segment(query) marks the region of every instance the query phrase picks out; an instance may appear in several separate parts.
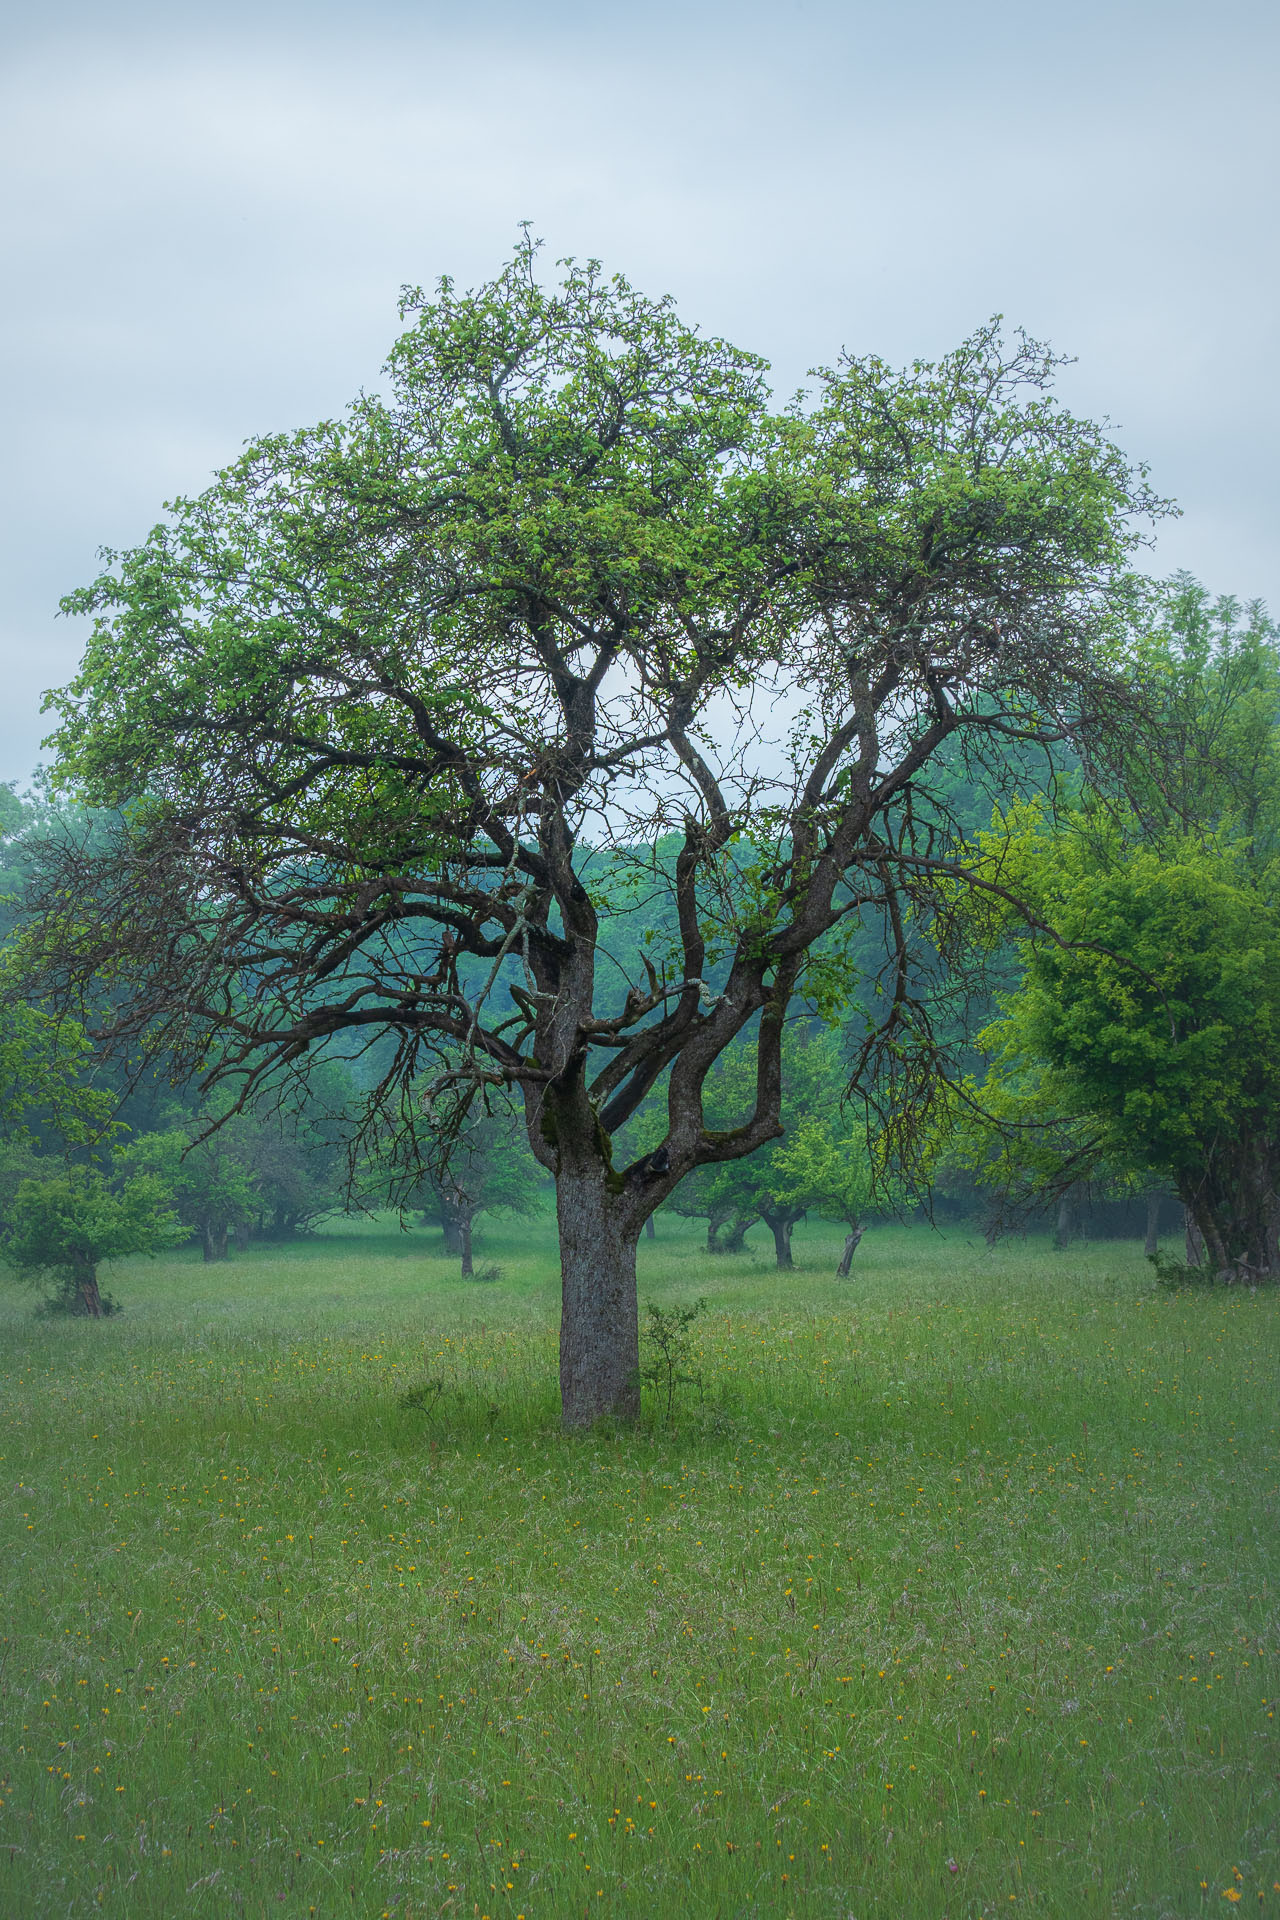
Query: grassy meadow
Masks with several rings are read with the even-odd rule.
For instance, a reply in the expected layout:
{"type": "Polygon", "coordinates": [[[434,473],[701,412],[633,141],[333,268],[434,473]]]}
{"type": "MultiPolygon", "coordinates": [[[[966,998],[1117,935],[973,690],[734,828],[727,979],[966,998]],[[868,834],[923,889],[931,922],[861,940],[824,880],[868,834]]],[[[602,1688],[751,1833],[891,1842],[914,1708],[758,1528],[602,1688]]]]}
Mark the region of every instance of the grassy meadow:
{"type": "Polygon", "coordinates": [[[831,1278],[839,1241],[818,1227],[796,1232],[797,1272],[779,1276],[764,1249],[712,1261],[693,1227],[664,1215],[642,1253],[642,1301],[710,1303],[695,1332],[702,1391],[681,1387],[670,1422],[656,1402],[639,1429],[566,1436],[556,1428],[556,1272],[551,1221],[489,1226],[478,1253],[501,1277],[465,1283],[433,1233],[341,1224],[308,1242],[205,1269],[193,1254],[123,1264],[103,1277],[127,1311],[104,1325],[38,1320],[17,1288],[0,1294],[4,1616],[0,1662],[0,1915],[464,1917],[470,1920],[693,1916],[1175,1916],[1280,1910],[1280,1614],[1280,1297],[1154,1288],[1137,1246],[1100,1243],[1071,1252],[919,1227],[870,1230],[847,1284],[831,1278]]]}

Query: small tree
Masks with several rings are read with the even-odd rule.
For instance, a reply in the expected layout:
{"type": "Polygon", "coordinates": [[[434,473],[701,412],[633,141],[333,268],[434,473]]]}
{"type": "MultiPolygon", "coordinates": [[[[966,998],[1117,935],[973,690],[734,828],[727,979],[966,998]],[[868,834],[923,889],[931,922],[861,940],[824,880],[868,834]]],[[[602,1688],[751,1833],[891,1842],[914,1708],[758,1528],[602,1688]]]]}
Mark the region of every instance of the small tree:
{"type": "MultiPolygon", "coordinates": [[[[763,1221],[773,1235],[776,1263],[782,1271],[794,1267],[791,1246],[793,1228],[816,1201],[798,1184],[784,1154],[788,1142],[805,1122],[830,1125],[838,1110],[843,1079],[838,1048],[832,1036],[793,1034],[782,1048],[778,1138],[757,1149],[751,1156],[706,1170],[704,1196],[713,1218],[732,1223],[730,1241],[720,1251],[737,1251],[743,1230],[756,1218],[763,1221]]],[[[727,1051],[708,1080],[707,1108],[710,1124],[730,1129],[750,1107],[754,1094],[754,1061],[746,1048],[727,1051]]]]}
{"type": "Polygon", "coordinates": [[[238,1228],[249,1226],[260,1204],[257,1180],[245,1161],[250,1145],[239,1136],[246,1130],[235,1120],[226,1127],[203,1139],[180,1126],[146,1135],[116,1153],[116,1162],[123,1171],[152,1176],[167,1190],[185,1228],[198,1234],[206,1264],[228,1259],[230,1235],[238,1228]]]}
{"type": "Polygon", "coordinates": [[[807,1119],[776,1149],[775,1160],[782,1179],[781,1192],[791,1203],[844,1223],[848,1232],[836,1274],[843,1279],[849,1277],[853,1256],[864,1234],[866,1214],[876,1196],[875,1172],[864,1133],[819,1119],[807,1119]]]}
{"type": "Polygon", "coordinates": [[[1083,834],[1046,836],[1034,851],[1045,913],[1067,944],[1041,939],[1024,942],[1024,982],[986,1038],[999,1052],[994,1078],[1024,1100],[1027,1079],[1042,1063],[1055,1106],[1041,1113],[1038,1131],[1049,1189],[1062,1191],[1069,1168],[1108,1164],[1168,1178],[1182,1201],[1212,1271],[1225,1277],[1280,1276],[1280,918],[1229,850],[1200,846],[1125,849],[1083,834]],[[1072,1159],[1054,1163],[1050,1120],[1072,1145],[1072,1159]]]}
{"type": "Polygon", "coordinates": [[[9,1209],[3,1243],[5,1255],[20,1276],[29,1281],[51,1280],[55,1285],[50,1304],[56,1309],[101,1318],[115,1307],[99,1290],[98,1267],[104,1262],[138,1253],[153,1254],[184,1239],[186,1231],[168,1205],[168,1195],[161,1181],[151,1175],[135,1175],[114,1192],[97,1169],[74,1168],[57,1177],[22,1181],[9,1209]]]}
{"type": "Polygon", "coordinates": [[[422,1188],[432,1196],[444,1233],[446,1251],[459,1255],[464,1277],[473,1275],[473,1232],[475,1219],[481,1212],[529,1215],[537,1209],[539,1193],[538,1167],[516,1129],[521,1124],[516,1114],[499,1110],[478,1117],[437,1143],[422,1188]]]}

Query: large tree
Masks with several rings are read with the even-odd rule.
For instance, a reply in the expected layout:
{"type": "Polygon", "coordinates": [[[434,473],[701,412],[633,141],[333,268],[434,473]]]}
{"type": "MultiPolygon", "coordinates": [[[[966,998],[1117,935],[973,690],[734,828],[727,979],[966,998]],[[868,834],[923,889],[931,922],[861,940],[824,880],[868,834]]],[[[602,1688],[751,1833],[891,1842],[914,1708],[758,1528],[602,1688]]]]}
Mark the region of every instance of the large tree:
{"type": "Polygon", "coordinates": [[[415,1094],[438,1051],[430,1106],[483,1080],[520,1089],[532,1151],[556,1179],[563,1287],[560,1380],[567,1423],[638,1410],[635,1244],[645,1219],[691,1168],[744,1156],[778,1134],[782,1024],[820,949],[826,992],[843,926],[883,918],[892,957],[871,1052],[902,1067],[927,1020],[912,974],[970,873],[929,780],[941,748],[998,771],[1011,737],[1096,747],[1126,699],[1110,652],[1136,519],[1157,505],[1122,452],[1051,400],[1052,355],[991,325],[938,363],[897,372],[875,359],[847,358],[817,375],[809,398],[771,416],[762,361],[685,326],[670,305],[572,262],[545,287],[528,244],[496,281],[474,293],[408,294],[383,397],[363,396],[342,419],[262,440],[67,605],[97,618],[79,676],[56,698],[58,780],[123,818],[111,855],[49,857],[39,901],[46,973],[62,1005],[106,971],[117,984],[111,1025],[250,1090],[333,1033],[394,1034],[395,1054],[374,1096],[408,1158],[425,1113],[415,1094]],[[601,897],[629,862],[659,901],[644,975],[624,981],[600,958],[601,897]],[[756,1054],[753,1111],[727,1132],[704,1125],[702,1085],[718,1055],[746,1031],[756,1054]],[[666,1138],[631,1166],[613,1166],[610,1137],[665,1074],[666,1138]]]}
{"type": "Polygon", "coordinates": [[[991,1076],[977,1096],[1024,1143],[995,1164],[1047,1196],[1083,1177],[1105,1180],[1128,1172],[1140,1187],[1167,1181],[1184,1203],[1194,1244],[1216,1276],[1251,1280],[1280,1277],[1280,914],[1251,882],[1248,861],[1230,846],[1192,844],[1127,847],[1117,837],[1078,822],[1074,831],[1039,837],[1027,854],[1043,917],[1055,927],[1059,939],[1028,938],[1023,981],[984,1038],[995,1056],[991,1076]]]}
{"type": "Polygon", "coordinates": [[[1022,939],[1023,981],[978,1041],[991,1062],[984,1082],[960,1101],[961,1122],[949,1149],[983,1177],[1013,1214],[1055,1197],[1069,1210],[1084,1186],[1173,1187],[1186,1210],[1189,1252],[1227,1279],[1280,1276],[1280,925],[1275,896],[1276,857],[1280,850],[1280,645],[1262,606],[1211,598],[1195,581],[1181,575],[1151,596],[1135,656],[1168,750],[1154,759],[1134,749],[1123,754],[1124,799],[1105,784],[1086,789],[1081,806],[1050,823],[1037,803],[1014,811],[985,843],[992,863],[1040,923],[1022,939]]]}

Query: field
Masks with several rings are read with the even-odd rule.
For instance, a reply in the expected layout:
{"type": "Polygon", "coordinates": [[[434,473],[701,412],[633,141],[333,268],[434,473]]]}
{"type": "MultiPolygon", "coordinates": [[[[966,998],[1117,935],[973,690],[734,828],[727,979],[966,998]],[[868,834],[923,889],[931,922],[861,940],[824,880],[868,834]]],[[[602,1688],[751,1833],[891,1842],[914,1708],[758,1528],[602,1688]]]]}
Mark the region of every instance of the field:
{"type": "Polygon", "coordinates": [[[701,1390],[685,1383],[637,1429],[566,1438],[555,1425],[555,1256],[549,1222],[489,1228],[479,1254],[501,1277],[465,1283],[432,1234],[350,1229],[206,1270],[188,1253],[104,1276],[128,1311],[104,1325],[36,1320],[18,1289],[0,1295],[3,1576],[0,1911],[5,1916],[372,1916],[563,1920],[571,1916],[1092,1916],[1280,1912],[1279,1298],[1236,1291],[1159,1291],[1136,1246],[1101,1243],[1068,1253],[916,1227],[869,1231],[848,1284],[830,1278],[837,1242],[800,1229],[793,1276],[756,1254],[709,1261],[693,1229],[664,1215],[642,1253],[642,1299],[709,1303],[696,1328],[701,1390]]]}

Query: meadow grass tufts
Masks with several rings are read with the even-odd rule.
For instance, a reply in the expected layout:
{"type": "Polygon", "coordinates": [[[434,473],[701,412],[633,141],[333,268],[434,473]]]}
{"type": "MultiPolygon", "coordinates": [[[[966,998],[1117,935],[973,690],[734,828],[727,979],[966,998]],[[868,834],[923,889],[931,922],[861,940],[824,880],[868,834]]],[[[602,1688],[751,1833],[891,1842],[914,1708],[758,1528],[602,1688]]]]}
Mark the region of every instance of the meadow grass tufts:
{"type": "Polygon", "coordinates": [[[125,1314],[99,1325],[37,1319],[16,1291],[2,1307],[3,1729],[0,1912],[16,1916],[455,1915],[475,1920],[640,1916],[1151,1916],[1280,1910],[1277,1551],[1280,1296],[1156,1287],[1136,1244],[1073,1249],[906,1227],[869,1232],[847,1283],[833,1279],[839,1237],[797,1233],[797,1272],[779,1275],[761,1252],[708,1260],[694,1229],[665,1215],[641,1250],[641,1293],[689,1342],[668,1370],[701,1378],[702,1396],[660,1389],[639,1425],[567,1435],[557,1427],[556,1271],[550,1221],[485,1231],[501,1277],[477,1289],[440,1255],[438,1236],[354,1224],[209,1269],[187,1254],[112,1270],[125,1314]]]}

